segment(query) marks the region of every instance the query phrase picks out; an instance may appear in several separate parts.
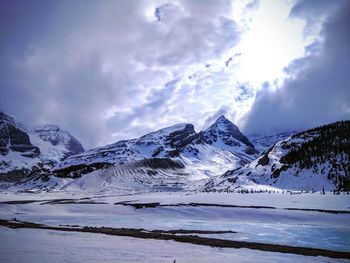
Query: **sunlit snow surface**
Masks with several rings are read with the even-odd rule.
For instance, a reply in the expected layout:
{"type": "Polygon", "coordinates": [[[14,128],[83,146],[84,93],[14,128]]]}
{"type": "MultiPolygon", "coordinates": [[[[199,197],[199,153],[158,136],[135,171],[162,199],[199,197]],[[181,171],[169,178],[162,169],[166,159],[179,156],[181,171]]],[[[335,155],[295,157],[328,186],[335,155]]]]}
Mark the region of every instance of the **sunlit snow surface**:
{"type": "MultiPolygon", "coordinates": [[[[63,192],[34,194],[24,193],[1,193],[0,201],[27,200],[42,200],[28,204],[0,204],[0,219],[10,219],[15,217],[19,220],[41,223],[54,226],[64,224],[86,226],[96,226],[138,228],[167,230],[171,229],[230,230],[238,232],[233,234],[207,235],[202,236],[219,238],[231,240],[239,240],[288,245],[319,248],[350,252],[350,213],[337,214],[313,211],[285,210],[284,208],[316,209],[349,211],[350,195],[335,195],[328,193],[324,196],[319,193],[309,194],[249,194],[227,193],[142,193],[130,195],[109,194],[105,196],[97,196],[82,192],[71,193],[63,192]],[[225,204],[243,206],[270,206],[276,209],[205,206],[185,206],[190,203],[225,204]],[[135,203],[144,203],[159,202],[162,207],[136,209],[132,206],[118,205],[114,203],[126,202],[135,203]],[[45,204],[45,200],[62,198],[74,199],[72,204],[45,204]],[[74,203],[85,197],[84,201],[100,202],[104,204],[80,204],[74,203]]],[[[84,249],[101,239],[108,240],[115,240],[118,244],[117,251],[107,251],[114,247],[109,245],[103,249],[104,256],[110,257],[123,251],[118,251],[118,246],[126,247],[128,243],[132,243],[131,239],[118,237],[99,237],[99,234],[88,234],[56,233],[52,231],[20,230],[10,230],[1,227],[0,243],[6,243],[6,247],[1,244],[0,259],[9,253],[14,253],[8,240],[12,240],[14,247],[16,242],[24,242],[32,236],[30,247],[20,252],[29,254],[35,258],[29,251],[41,250],[34,245],[39,245],[49,238],[53,244],[67,241],[73,243],[72,253],[83,253],[84,249]],[[82,242],[81,246],[73,242],[82,242]]],[[[216,255],[209,255],[211,250],[217,252],[217,259],[229,260],[234,254],[238,257],[246,253],[251,257],[258,254],[241,248],[237,256],[233,249],[220,250],[191,245],[179,244],[175,242],[140,240],[134,240],[147,251],[146,247],[156,242],[160,246],[185,248],[190,258],[190,247],[194,247],[198,253],[208,253],[208,258],[214,259],[216,255]]],[[[147,257],[156,262],[163,256],[158,254],[153,256],[151,252],[147,257]]],[[[266,259],[272,254],[275,258],[277,253],[268,253],[258,252],[265,255],[266,259]]],[[[321,258],[316,258],[322,262],[330,262],[321,258]]],[[[136,261],[137,253],[134,259],[130,256],[130,261],[136,261]]],[[[50,246],[46,244],[45,249],[52,250],[50,246]]],[[[133,250],[129,248],[128,256],[133,250]]],[[[19,262],[12,260],[3,262],[19,262]]],[[[181,257],[187,257],[180,252],[181,257]]],[[[188,262],[197,262],[192,259],[188,262]]]]}

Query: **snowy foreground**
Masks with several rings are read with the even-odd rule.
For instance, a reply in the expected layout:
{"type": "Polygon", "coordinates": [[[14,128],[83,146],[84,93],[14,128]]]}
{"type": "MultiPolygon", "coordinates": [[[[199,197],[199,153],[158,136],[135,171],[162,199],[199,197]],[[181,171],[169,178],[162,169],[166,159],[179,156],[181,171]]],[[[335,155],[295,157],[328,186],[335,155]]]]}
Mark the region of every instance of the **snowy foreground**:
{"type": "MultiPolygon", "coordinates": [[[[85,226],[94,227],[124,228],[152,230],[227,231],[227,233],[195,233],[199,237],[238,241],[242,241],[320,249],[350,253],[350,195],[315,194],[282,194],[194,193],[190,192],[172,193],[135,193],[131,195],[116,195],[108,193],[101,195],[81,192],[71,193],[61,191],[49,193],[18,193],[4,192],[0,193],[0,219],[16,222],[22,221],[42,224],[49,227],[60,227],[81,228],[85,226]]],[[[298,255],[290,253],[282,253],[243,248],[223,248],[177,242],[172,240],[160,240],[108,235],[101,233],[87,233],[45,229],[19,228],[13,229],[0,225],[0,262],[159,262],[221,262],[350,262],[345,259],[298,255]]]]}
{"type": "Polygon", "coordinates": [[[103,235],[62,233],[61,232],[36,230],[12,230],[0,228],[1,233],[0,262],[98,262],[157,262],[161,263],[168,262],[203,262],[308,262],[348,262],[345,260],[334,260],[323,257],[310,257],[288,254],[265,252],[255,250],[243,249],[225,249],[178,243],[172,241],[146,240],[124,237],[112,237],[103,235]]]}

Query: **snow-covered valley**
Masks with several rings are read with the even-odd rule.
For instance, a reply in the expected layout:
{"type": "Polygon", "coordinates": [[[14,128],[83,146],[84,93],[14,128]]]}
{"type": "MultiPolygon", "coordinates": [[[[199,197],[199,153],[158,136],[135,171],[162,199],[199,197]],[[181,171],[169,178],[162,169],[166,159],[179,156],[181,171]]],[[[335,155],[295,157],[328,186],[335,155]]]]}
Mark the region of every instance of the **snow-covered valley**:
{"type": "MultiPolygon", "coordinates": [[[[119,195],[108,193],[99,196],[88,192],[73,192],[60,191],[49,193],[21,193],[1,192],[0,219],[36,223],[56,227],[63,226],[80,228],[87,227],[97,227],[138,229],[168,231],[173,230],[187,230],[189,235],[194,231],[216,231],[220,233],[195,233],[195,236],[227,240],[251,242],[309,248],[314,248],[342,252],[350,257],[350,195],[345,194],[335,195],[331,193],[322,194],[318,193],[310,194],[269,193],[251,194],[225,193],[166,192],[152,193],[135,193],[131,195],[119,195]]],[[[102,259],[113,262],[138,262],[138,255],[152,248],[153,244],[158,244],[160,248],[166,246],[163,252],[151,252],[144,256],[152,262],[171,262],[175,259],[187,262],[200,262],[191,253],[191,247],[198,253],[209,253],[208,251],[220,251],[224,254],[206,258],[206,260],[222,258],[223,262],[246,257],[247,262],[260,261],[259,254],[264,258],[279,258],[282,254],[275,252],[254,252],[250,249],[214,248],[178,242],[115,236],[106,236],[98,233],[92,234],[40,230],[34,235],[30,234],[33,230],[20,228],[13,230],[1,227],[1,257],[8,262],[16,262],[15,258],[26,257],[27,249],[10,250],[9,240],[13,242],[19,234],[24,236],[21,242],[28,242],[26,235],[34,236],[31,242],[39,244],[52,237],[53,242],[64,242],[73,243],[81,239],[83,246],[74,245],[66,249],[69,251],[62,258],[69,258],[69,253],[74,254],[84,252],[84,246],[95,246],[96,242],[104,242],[105,246],[97,243],[96,248],[102,259]],[[140,247],[133,255],[127,247],[129,241],[140,247]],[[8,256],[13,253],[13,260],[8,256]],[[169,253],[170,247],[175,250],[169,253]]],[[[303,261],[332,262],[330,258],[302,256],[290,253],[282,256],[288,261],[296,257],[303,261]]],[[[60,262],[63,251],[53,252],[55,262],[60,262]]],[[[44,253],[51,254],[52,246],[44,246],[44,253]]],[[[77,259],[73,262],[85,262],[85,255],[77,259]]],[[[36,259],[34,251],[32,257],[36,259]]],[[[33,243],[28,247],[34,247],[33,243]]]]}
{"type": "Polygon", "coordinates": [[[163,263],[257,263],[350,262],[350,0],[55,0],[0,0],[0,263],[124,263],[128,262],[163,263]]]}
{"type": "Polygon", "coordinates": [[[5,229],[1,227],[1,237],[7,242],[1,242],[0,253],[0,262],[50,262],[54,263],[69,262],[87,262],[91,263],[98,262],[152,262],[156,263],[191,262],[205,263],[218,262],[228,263],[235,262],[305,262],[309,263],[320,262],[349,262],[344,259],[332,259],[325,257],[307,257],[299,255],[266,252],[248,249],[238,249],[218,248],[179,243],[172,241],[152,240],[134,239],[136,238],[100,235],[85,233],[64,233],[56,231],[34,230],[29,229],[19,230],[5,229]]]}
{"type": "Polygon", "coordinates": [[[259,135],[247,137],[236,126],[222,115],[205,131],[195,132],[193,124],[179,124],[152,132],[138,138],[126,140],[84,151],[80,143],[72,135],[55,125],[36,126],[32,129],[25,129],[12,118],[2,113],[1,125],[0,186],[0,262],[38,262],[38,258],[53,262],[175,262],[233,262],[268,262],[272,260],[290,262],[297,260],[304,262],[336,262],[350,260],[350,241],[349,148],[349,122],[338,122],[299,133],[289,132],[268,136],[259,135]]]}

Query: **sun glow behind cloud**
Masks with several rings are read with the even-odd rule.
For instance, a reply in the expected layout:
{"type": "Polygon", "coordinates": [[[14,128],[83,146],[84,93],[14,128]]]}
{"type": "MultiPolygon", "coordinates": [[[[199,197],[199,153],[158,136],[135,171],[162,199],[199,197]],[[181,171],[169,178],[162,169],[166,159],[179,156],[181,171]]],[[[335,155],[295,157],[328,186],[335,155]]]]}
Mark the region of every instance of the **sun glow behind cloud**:
{"type": "MultiPolygon", "coordinates": [[[[254,102],[256,92],[264,87],[264,83],[270,83],[270,88],[277,88],[287,76],[284,70],[292,61],[305,56],[305,47],[312,43],[319,38],[319,31],[312,35],[305,36],[304,32],[305,26],[304,20],[289,17],[292,8],[295,3],[291,1],[275,1],[263,0],[254,8],[247,9],[248,1],[232,1],[232,8],[233,12],[231,19],[235,21],[241,35],[239,42],[220,57],[210,61],[206,66],[200,64],[183,67],[177,73],[180,82],[178,86],[179,94],[183,94],[187,91],[193,89],[189,93],[190,99],[181,99],[182,103],[187,101],[187,111],[196,108],[201,108],[203,116],[217,112],[224,112],[231,120],[240,125],[254,102]]],[[[196,127],[200,129],[206,127],[206,122],[201,126],[196,127]]]]}
{"type": "MultiPolygon", "coordinates": [[[[165,70],[169,70],[168,79],[162,79],[166,82],[176,81],[176,88],[170,89],[173,94],[164,104],[166,114],[158,118],[158,122],[147,123],[149,131],[178,122],[194,122],[197,129],[204,129],[208,124],[205,116],[221,113],[225,114],[241,127],[245,116],[250,110],[254,102],[256,93],[259,89],[264,87],[264,83],[270,83],[270,88],[277,88],[287,76],[284,70],[292,61],[305,56],[305,47],[319,38],[319,31],[312,35],[304,35],[305,21],[289,17],[290,13],[295,1],[282,0],[278,1],[263,0],[256,3],[244,0],[232,1],[232,14],[224,17],[235,22],[237,31],[240,35],[239,41],[220,55],[209,60],[199,60],[195,63],[168,66],[165,70]]],[[[167,34],[171,34],[172,30],[177,27],[178,20],[188,16],[183,0],[170,2],[164,0],[150,3],[145,11],[146,20],[167,34]]],[[[136,130],[146,124],[140,120],[131,122],[130,126],[136,130]]],[[[162,93],[164,82],[159,86],[152,87],[153,91],[162,93]]],[[[116,132],[114,138],[122,138],[127,135],[116,132]]],[[[116,113],[121,115],[125,110],[116,109],[116,113]]],[[[147,97],[151,100],[147,104],[152,104],[153,97],[147,97]]],[[[204,34],[201,38],[207,38],[204,34]]]]}
{"type": "Polygon", "coordinates": [[[302,57],[305,51],[305,47],[316,40],[310,36],[306,38],[303,33],[304,31],[305,21],[298,19],[294,19],[288,18],[293,4],[289,1],[272,1],[266,0],[261,1],[257,9],[250,14],[251,21],[245,26],[246,28],[239,45],[232,50],[240,55],[237,64],[237,76],[240,80],[249,82],[252,85],[257,88],[264,82],[272,82],[276,80],[281,80],[285,77],[283,69],[293,60],[302,57]]]}
{"type": "Polygon", "coordinates": [[[46,1],[39,0],[35,4],[25,5],[16,1],[7,4],[11,6],[4,14],[3,29],[7,36],[0,44],[3,73],[1,80],[1,102],[4,111],[17,117],[21,121],[57,123],[79,137],[87,148],[141,135],[154,130],[181,122],[192,122],[198,130],[206,127],[220,114],[224,114],[241,128],[256,102],[257,94],[270,89],[280,91],[286,78],[297,77],[296,71],[302,71],[310,54],[314,55],[318,46],[321,53],[320,31],[331,10],[338,6],[331,1],[322,1],[321,8],[300,0],[220,0],[216,1],[170,0],[90,1],[56,2],[57,8],[46,1]],[[314,11],[305,12],[305,5],[314,11]],[[43,30],[31,30],[43,26],[43,30]],[[16,22],[11,17],[20,17],[16,22]],[[90,127],[94,119],[94,128],[90,127]]]}
{"type": "Polygon", "coordinates": [[[288,76],[284,69],[294,60],[304,57],[306,53],[306,47],[316,41],[321,41],[320,28],[311,34],[305,34],[306,21],[290,17],[291,10],[296,1],[279,1],[261,0],[255,8],[247,10],[247,1],[233,1],[233,18],[236,22],[241,33],[240,42],[230,50],[223,57],[212,63],[208,69],[200,70],[207,72],[194,81],[205,87],[205,91],[199,100],[203,100],[202,105],[210,112],[221,112],[224,108],[226,115],[239,125],[243,124],[245,116],[250,110],[254,102],[256,93],[259,89],[266,88],[265,83],[269,83],[269,89],[278,89],[288,76]]]}

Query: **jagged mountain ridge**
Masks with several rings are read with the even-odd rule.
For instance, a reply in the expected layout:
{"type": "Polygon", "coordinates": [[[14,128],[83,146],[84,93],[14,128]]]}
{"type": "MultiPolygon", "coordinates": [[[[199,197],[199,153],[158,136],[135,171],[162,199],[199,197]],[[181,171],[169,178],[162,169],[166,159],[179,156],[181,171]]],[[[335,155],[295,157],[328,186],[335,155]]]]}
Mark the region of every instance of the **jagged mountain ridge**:
{"type": "Polygon", "coordinates": [[[232,146],[230,147],[240,146],[243,144],[249,147],[254,148],[254,146],[245,135],[242,134],[238,127],[231,122],[223,115],[216,120],[216,122],[203,132],[200,135],[201,139],[206,143],[211,145],[216,143],[219,147],[225,145],[225,147],[232,146]]]}
{"type": "Polygon", "coordinates": [[[246,186],[253,187],[254,184],[272,186],[283,189],[300,190],[313,190],[317,191],[324,190],[350,190],[350,121],[341,121],[305,131],[295,134],[288,138],[279,142],[262,154],[259,158],[244,166],[234,170],[228,171],[223,175],[208,182],[206,186],[207,190],[232,190],[246,186]]]}
{"type": "Polygon", "coordinates": [[[19,124],[16,123],[12,117],[8,116],[1,112],[0,113],[0,155],[7,155],[11,151],[20,152],[22,156],[29,157],[37,157],[40,153],[40,149],[31,143],[28,135],[19,124]]]}
{"type": "Polygon", "coordinates": [[[27,177],[33,174],[40,174],[48,172],[53,166],[68,156],[85,151],[76,138],[66,131],[61,129],[56,125],[51,125],[37,126],[33,129],[28,129],[19,123],[15,122],[13,118],[1,112],[0,113],[0,180],[4,181],[17,181],[27,177]]]}
{"type": "Polygon", "coordinates": [[[56,169],[67,167],[80,164],[104,163],[117,164],[123,164],[127,162],[145,159],[145,158],[168,157],[175,157],[181,143],[180,137],[184,142],[196,135],[192,124],[178,124],[173,126],[162,129],[158,131],[147,134],[136,139],[118,141],[118,142],[86,151],[82,154],[75,155],[68,158],[59,164],[56,169]]]}
{"type": "Polygon", "coordinates": [[[55,167],[53,171],[57,173],[68,172],[68,176],[76,175],[78,170],[90,171],[107,167],[111,165],[119,165],[134,161],[153,158],[171,158],[182,163],[187,167],[191,167],[191,173],[198,174],[199,177],[216,175],[228,167],[237,167],[250,161],[257,157],[258,152],[250,142],[248,138],[243,135],[236,126],[222,115],[213,125],[206,130],[196,133],[192,124],[179,124],[150,133],[135,139],[120,141],[110,145],[90,150],[82,154],[72,156],[68,158],[55,167]]]}
{"type": "Polygon", "coordinates": [[[208,177],[215,176],[228,169],[236,168],[257,157],[257,152],[246,137],[240,133],[239,129],[224,117],[220,117],[213,125],[206,130],[196,133],[192,124],[177,124],[145,135],[135,139],[119,141],[113,144],[89,150],[83,153],[70,156],[59,163],[44,176],[34,177],[21,185],[26,189],[50,189],[54,188],[69,189],[79,188],[84,189],[118,189],[141,189],[151,191],[165,189],[169,191],[188,190],[193,190],[200,185],[199,181],[208,177]],[[207,144],[204,140],[211,141],[207,144]]]}
{"type": "Polygon", "coordinates": [[[1,146],[0,165],[2,180],[6,174],[14,178],[32,175],[37,176],[43,187],[69,187],[83,186],[87,187],[89,181],[92,188],[94,184],[106,187],[119,188],[122,184],[124,189],[179,189],[232,190],[240,188],[272,187],[295,190],[316,190],[349,189],[349,156],[350,128],[349,121],[338,122],[302,132],[283,133],[272,136],[263,136],[247,137],[241,133],[237,127],[223,116],[219,117],[214,124],[204,131],[196,132],[192,124],[179,124],[156,131],[134,139],[120,141],[113,144],[82,152],[82,145],[67,132],[54,125],[38,126],[32,129],[26,129],[7,115],[2,114],[1,131],[1,146]],[[260,156],[257,149],[266,149],[270,144],[274,144],[260,156]],[[107,181],[97,183],[98,179],[107,181]],[[223,176],[216,176],[226,171],[223,176]],[[279,139],[283,139],[275,144],[273,143],[279,139]],[[207,180],[205,187],[201,186],[207,180]]]}

